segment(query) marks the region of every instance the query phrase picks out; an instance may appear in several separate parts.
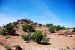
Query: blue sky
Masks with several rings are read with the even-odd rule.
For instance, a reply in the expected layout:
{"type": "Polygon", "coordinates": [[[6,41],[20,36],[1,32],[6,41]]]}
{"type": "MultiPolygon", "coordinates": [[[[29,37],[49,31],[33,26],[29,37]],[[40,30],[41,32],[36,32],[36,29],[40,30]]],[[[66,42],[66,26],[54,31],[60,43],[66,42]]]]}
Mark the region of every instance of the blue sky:
{"type": "Polygon", "coordinates": [[[33,20],[35,22],[41,23],[44,24],[48,23],[52,23],[56,25],[62,25],[68,27],[74,27],[75,25],[75,0],[0,0],[0,26],[3,26],[1,25],[6,24],[10,22],[17,21],[15,20],[25,18],[33,20]]]}

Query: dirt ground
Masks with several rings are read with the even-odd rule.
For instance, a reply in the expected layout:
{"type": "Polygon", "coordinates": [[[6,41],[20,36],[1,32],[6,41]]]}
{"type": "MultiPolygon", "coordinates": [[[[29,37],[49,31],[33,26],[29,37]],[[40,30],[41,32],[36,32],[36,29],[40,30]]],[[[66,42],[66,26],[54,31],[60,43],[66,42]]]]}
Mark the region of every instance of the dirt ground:
{"type": "MultiPolygon", "coordinates": [[[[14,45],[20,45],[24,50],[62,50],[62,48],[65,48],[66,49],[66,48],[71,48],[69,50],[75,50],[75,35],[72,35],[72,37],[70,37],[70,35],[67,36],[64,36],[64,35],[58,35],[59,34],[59,32],[56,33],[49,34],[49,32],[48,32],[48,28],[45,27],[45,28],[44,27],[43,28],[39,28],[35,30],[40,30],[41,29],[41,31],[44,31],[44,32],[48,33],[47,35],[48,35],[48,38],[49,38],[49,45],[42,45],[42,44],[38,44],[32,41],[30,41],[29,43],[26,43],[26,41],[23,40],[21,37],[21,36],[10,36],[10,38],[6,39],[6,37],[5,36],[0,35],[0,43],[1,45],[0,45],[0,50],[5,50],[5,49],[2,44],[6,45],[6,44],[9,44],[9,45],[14,46],[14,45]]],[[[18,30],[18,32],[16,32],[21,35],[23,33],[23,30],[21,29],[18,30]],[[21,33],[21,34],[20,33],[21,33]]],[[[62,33],[62,32],[61,32],[62,33]]]]}
{"type": "MultiPolygon", "coordinates": [[[[72,35],[72,37],[69,36],[67,37],[63,35],[52,34],[48,35],[49,39],[50,37],[49,42],[51,44],[47,45],[41,45],[31,41],[28,43],[27,43],[24,41],[23,40],[20,36],[11,36],[11,38],[5,40],[9,41],[6,43],[8,43],[12,46],[16,45],[20,45],[24,50],[36,50],[34,49],[39,50],[47,50],[51,49],[52,50],[52,49],[57,50],[63,48],[69,47],[70,48],[75,48],[75,35],[72,35]]],[[[0,46],[0,50],[5,50],[3,46],[1,44],[0,46]]],[[[0,40],[4,39],[6,37],[2,38],[2,36],[0,36],[1,37],[0,40]]]]}

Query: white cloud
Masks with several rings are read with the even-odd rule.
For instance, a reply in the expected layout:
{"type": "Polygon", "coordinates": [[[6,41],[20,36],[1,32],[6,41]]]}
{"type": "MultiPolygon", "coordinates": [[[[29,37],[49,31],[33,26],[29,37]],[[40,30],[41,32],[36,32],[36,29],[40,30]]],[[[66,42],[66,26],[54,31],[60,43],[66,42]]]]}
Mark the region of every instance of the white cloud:
{"type": "Polygon", "coordinates": [[[24,18],[25,17],[16,17],[12,16],[14,17],[10,16],[6,15],[7,14],[0,13],[0,25],[1,27],[4,23],[5,24],[16,21],[16,20],[24,18]]]}
{"type": "Polygon", "coordinates": [[[28,12],[20,12],[17,10],[10,8],[10,11],[13,12],[14,14],[11,15],[11,12],[10,15],[4,14],[4,13],[0,13],[0,26],[2,26],[3,24],[6,24],[10,22],[16,21],[17,19],[22,19],[22,18],[25,18],[24,16],[26,16],[26,18],[28,18],[32,20],[33,18],[34,22],[35,22],[35,18],[38,18],[36,19],[37,22],[41,22],[41,23],[52,23],[58,25],[59,23],[60,25],[68,26],[68,27],[71,26],[71,24],[62,21],[62,22],[58,15],[55,14],[55,13],[50,10],[50,8],[45,4],[45,2],[42,1],[42,0],[29,0],[32,4],[36,5],[34,6],[35,8],[28,12]],[[37,15],[34,14],[34,13],[38,12],[39,14],[37,15]],[[42,19],[40,21],[38,21],[38,19],[42,19]],[[46,19],[45,21],[42,20],[46,19]],[[19,17],[16,17],[16,16],[19,16],[19,17]],[[15,13],[14,11],[16,11],[15,13]],[[32,14],[32,16],[30,14],[32,14]],[[41,14],[41,16],[39,14],[41,14]],[[40,17],[38,17],[39,15],[40,17]],[[35,12],[33,13],[33,12],[35,12]],[[21,17],[21,16],[23,16],[21,17]],[[19,12],[19,13],[18,13],[19,12]],[[16,13],[17,13],[17,14],[16,13]],[[11,16],[10,15],[11,15],[11,16]],[[32,19],[31,19],[32,18],[32,19]]]}

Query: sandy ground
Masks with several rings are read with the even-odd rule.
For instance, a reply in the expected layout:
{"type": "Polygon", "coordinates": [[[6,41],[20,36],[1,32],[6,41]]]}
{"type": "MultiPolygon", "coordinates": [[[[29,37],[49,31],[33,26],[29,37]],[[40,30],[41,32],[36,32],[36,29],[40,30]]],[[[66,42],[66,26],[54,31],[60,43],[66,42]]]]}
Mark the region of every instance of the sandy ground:
{"type": "MultiPolygon", "coordinates": [[[[74,35],[71,37],[68,36],[67,38],[66,36],[62,35],[51,34],[47,36],[51,39],[49,40],[50,45],[41,45],[33,42],[26,43],[25,41],[23,41],[23,39],[20,36],[11,36],[11,38],[7,39],[8,41],[7,43],[9,43],[11,46],[14,46],[14,45],[20,45],[21,47],[24,48],[25,50],[35,50],[36,49],[36,50],[49,50],[50,49],[52,50],[54,49],[54,50],[57,50],[61,48],[66,48],[66,47],[75,48],[75,35],[74,35]]],[[[3,46],[0,45],[0,50],[4,50],[3,46]]],[[[2,37],[1,35],[0,37],[2,37]]],[[[1,39],[1,38],[0,38],[1,39]]]]}
{"type": "Polygon", "coordinates": [[[5,49],[1,44],[0,46],[0,50],[5,50],[5,49]]]}
{"type": "MultiPolygon", "coordinates": [[[[25,42],[21,37],[22,36],[10,36],[10,38],[6,39],[6,37],[0,35],[0,43],[1,43],[5,44],[3,45],[8,44],[12,46],[16,45],[20,45],[24,50],[58,50],[62,48],[68,48],[66,47],[75,48],[75,35],[72,35],[72,37],[68,36],[67,37],[63,35],[58,35],[58,33],[53,33],[51,34],[47,34],[49,38],[49,41],[50,45],[41,45],[36,43],[32,41],[31,41],[28,43],[25,42]]],[[[48,28],[43,28],[45,27],[42,28],[41,27],[41,31],[48,32],[48,28]]],[[[23,32],[23,30],[22,29],[18,29],[20,30],[16,32],[21,35],[23,32]]],[[[5,50],[5,49],[1,44],[0,46],[0,50],[5,50]]],[[[38,29],[39,30],[40,30],[40,28],[38,29]]],[[[72,50],[71,48],[70,50],[72,50]]],[[[75,50],[74,48],[73,50],[75,50]]]]}

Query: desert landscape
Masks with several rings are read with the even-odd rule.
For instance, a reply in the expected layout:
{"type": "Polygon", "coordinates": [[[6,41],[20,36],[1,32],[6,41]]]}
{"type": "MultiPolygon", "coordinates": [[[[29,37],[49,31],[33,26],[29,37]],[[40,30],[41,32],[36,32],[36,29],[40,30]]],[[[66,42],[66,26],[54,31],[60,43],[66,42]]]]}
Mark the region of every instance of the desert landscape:
{"type": "Polygon", "coordinates": [[[0,0],[0,50],[75,50],[75,0],[0,0]]]}
{"type": "MultiPolygon", "coordinates": [[[[11,49],[7,49],[8,50],[17,50],[16,47],[17,44],[19,46],[23,49],[17,49],[20,50],[75,50],[75,33],[71,27],[71,29],[69,28],[62,29],[62,28],[58,30],[60,31],[51,32],[50,33],[49,28],[51,25],[52,27],[52,24],[46,24],[48,25],[37,24],[39,23],[36,24],[30,20],[23,19],[19,20],[15,22],[12,22],[17,24],[12,24],[16,26],[12,27],[16,30],[15,33],[16,34],[12,33],[9,29],[10,32],[1,32],[2,30],[4,31],[6,30],[3,30],[3,28],[1,28],[0,34],[1,34],[0,37],[0,50],[6,50],[6,49],[7,48],[11,47],[9,48],[11,49]],[[31,37],[29,41],[28,38],[24,38],[23,40],[22,36],[25,35],[26,35],[30,33],[32,34],[34,33],[30,31],[31,32],[27,32],[23,31],[23,27],[22,29],[23,25],[31,25],[35,28],[36,31],[33,31],[35,32],[40,31],[38,32],[42,32],[43,35],[45,32],[46,37],[47,35],[48,41],[46,40],[45,39],[43,43],[41,43],[43,42],[39,43],[36,41],[31,40],[31,37]],[[6,46],[10,46],[9,47],[4,47],[6,46]],[[49,27],[48,26],[49,25],[50,25],[49,27]],[[26,22],[27,21],[29,22],[26,22]],[[45,42],[46,41],[48,42],[45,42]]],[[[11,24],[10,23],[8,24],[7,25],[10,25],[6,27],[8,28],[10,29],[11,28],[11,24]]],[[[30,29],[26,26],[25,28],[26,29],[30,29]]],[[[7,26],[5,25],[4,28],[6,28],[5,26],[7,26]]],[[[32,35],[27,35],[30,36],[32,35]]]]}

